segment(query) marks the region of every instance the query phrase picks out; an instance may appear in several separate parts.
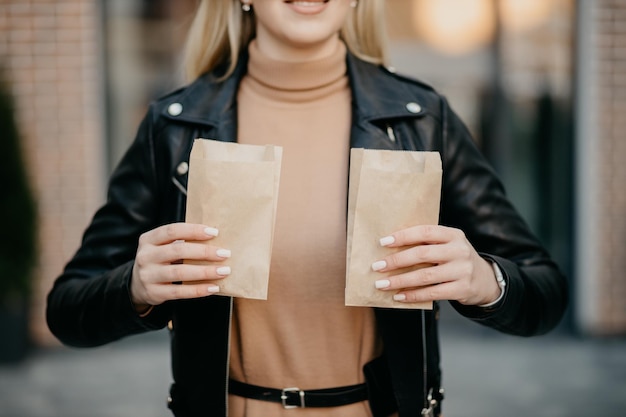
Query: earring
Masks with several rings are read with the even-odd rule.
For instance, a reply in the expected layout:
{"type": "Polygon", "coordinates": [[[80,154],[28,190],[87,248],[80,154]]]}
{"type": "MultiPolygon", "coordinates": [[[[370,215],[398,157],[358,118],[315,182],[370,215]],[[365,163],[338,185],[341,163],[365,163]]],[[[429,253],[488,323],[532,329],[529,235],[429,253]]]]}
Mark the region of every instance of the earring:
{"type": "Polygon", "coordinates": [[[242,6],[241,6],[243,11],[245,12],[249,12],[251,9],[251,5],[248,3],[242,2],[242,6]]]}
{"type": "Polygon", "coordinates": [[[358,0],[354,0],[352,1],[351,1],[350,5],[352,8],[356,8],[358,4],[358,0]]]}

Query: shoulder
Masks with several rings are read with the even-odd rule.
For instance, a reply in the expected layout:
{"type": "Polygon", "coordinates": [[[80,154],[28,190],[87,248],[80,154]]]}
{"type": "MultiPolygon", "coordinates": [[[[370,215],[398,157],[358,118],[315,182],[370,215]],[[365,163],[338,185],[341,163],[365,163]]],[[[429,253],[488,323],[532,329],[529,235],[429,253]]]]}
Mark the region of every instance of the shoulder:
{"type": "Polygon", "coordinates": [[[173,103],[188,102],[198,96],[209,94],[216,89],[218,84],[209,73],[174,89],[154,99],[149,105],[154,109],[164,110],[173,103]]]}
{"type": "Polygon", "coordinates": [[[404,84],[411,88],[414,88],[422,91],[428,93],[439,95],[435,87],[428,83],[420,79],[410,76],[398,71],[394,66],[388,65],[379,65],[379,68],[388,76],[399,82],[404,84]]]}

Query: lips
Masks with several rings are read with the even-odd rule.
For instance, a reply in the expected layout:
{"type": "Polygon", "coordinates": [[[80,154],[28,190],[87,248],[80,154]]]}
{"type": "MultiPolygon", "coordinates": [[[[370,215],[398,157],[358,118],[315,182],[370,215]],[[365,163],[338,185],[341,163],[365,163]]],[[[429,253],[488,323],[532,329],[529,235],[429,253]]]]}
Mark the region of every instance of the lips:
{"type": "Polygon", "coordinates": [[[284,3],[294,12],[299,15],[308,16],[314,16],[322,13],[328,6],[329,0],[285,0],[284,3]]]}
{"type": "Polygon", "coordinates": [[[286,0],[285,3],[292,4],[298,6],[305,7],[309,7],[318,6],[319,4],[326,3],[331,0],[286,0]]]}

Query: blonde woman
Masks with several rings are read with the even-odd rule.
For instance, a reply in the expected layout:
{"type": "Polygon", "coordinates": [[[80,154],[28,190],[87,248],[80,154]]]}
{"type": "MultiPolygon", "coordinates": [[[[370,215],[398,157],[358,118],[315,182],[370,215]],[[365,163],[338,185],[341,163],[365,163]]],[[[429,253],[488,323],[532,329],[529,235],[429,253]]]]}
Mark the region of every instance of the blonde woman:
{"type": "Polygon", "coordinates": [[[55,335],[67,345],[94,346],[171,324],[173,376],[169,405],[175,416],[335,416],[340,417],[441,415],[442,391],[437,326],[439,300],[449,300],[462,316],[504,332],[527,336],[545,333],[558,324],[567,302],[566,283],[556,267],[506,198],[500,183],[475,146],[465,127],[441,96],[422,83],[393,74],[386,67],[381,22],[383,0],[201,0],[187,46],[188,86],[153,103],[140,127],[135,141],[111,177],[108,202],[96,213],[80,247],[49,294],[48,323],[55,335]],[[183,223],[187,166],[192,141],[199,137],[252,144],[276,144],[285,148],[268,301],[255,301],[219,296],[219,285],[207,285],[205,280],[228,278],[230,249],[197,244],[209,241],[220,232],[205,225],[183,223]],[[372,238],[402,250],[385,259],[371,259],[373,269],[382,273],[374,286],[400,302],[436,301],[431,312],[344,307],[346,209],[349,151],[353,147],[401,150],[440,151],[444,167],[440,226],[412,227],[372,238]],[[406,275],[392,272],[418,263],[432,265],[406,275]],[[217,266],[181,264],[180,259],[217,261],[217,266]]]}

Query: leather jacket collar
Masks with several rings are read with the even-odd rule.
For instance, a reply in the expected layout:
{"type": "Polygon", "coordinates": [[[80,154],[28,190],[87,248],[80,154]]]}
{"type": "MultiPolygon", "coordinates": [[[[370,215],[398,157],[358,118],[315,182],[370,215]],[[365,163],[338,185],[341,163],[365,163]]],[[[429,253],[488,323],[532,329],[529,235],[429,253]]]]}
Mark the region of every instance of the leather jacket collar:
{"type": "MultiPolygon", "coordinates": [[[[390,120],[422,117],[429,113],[437,117],[439,112],[438,105],[439,100],[429,86],[418,92],[408,90],[403,80],[388,76],[391,71],[365,63],[348,52],[346,56],[348,76],[353,97],[353,127],[351,135],[351,148],[398,149],[398,145],[393,143],[379,126],[390,120]],[[383,72],[387,72],[385,82],[380,82],[383,72]]],[[[247,53],[242,53],[233,74],[222,82],[215,82],[215,72],[206,74],[201,77],[176,96],[177,101],[182,107],[180,114],[170,114],[168,107],[163,107],[161,115],[169,120],[189,123],[216,129],[218,139],[226,141],[236,141],[237,114],[236,109],[236,91],[247,70],[248,58],[247,53]]]]}

